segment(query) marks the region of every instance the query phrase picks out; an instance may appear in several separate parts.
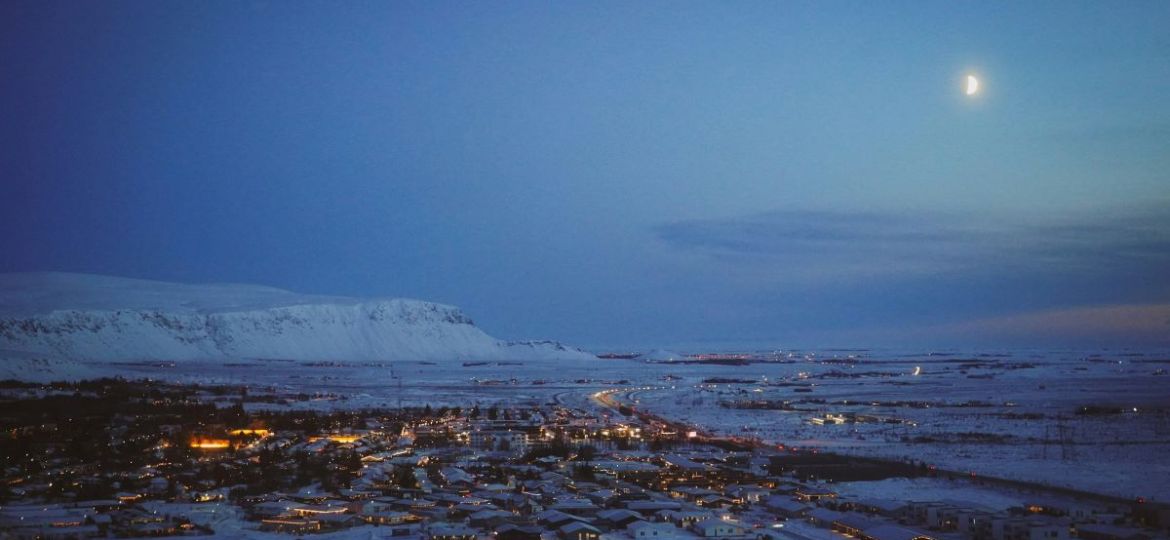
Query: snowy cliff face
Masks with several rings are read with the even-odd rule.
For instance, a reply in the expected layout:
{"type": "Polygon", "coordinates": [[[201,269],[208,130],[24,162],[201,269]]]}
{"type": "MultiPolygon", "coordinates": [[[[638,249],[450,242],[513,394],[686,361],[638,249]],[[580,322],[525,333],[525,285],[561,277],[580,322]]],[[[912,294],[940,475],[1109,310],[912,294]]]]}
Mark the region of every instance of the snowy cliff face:
{"type": "Polygon", "coordinates": [[[237,285],[186,285],[88,275],[51,273],[0,275],[0,351],[8,351],[7,356],[36,357],[88,361],[276,358],[298,360],[555,360],[591,360],[593,355],[552,342],[505,343],[488,336],[456,307],[420,301],[397,299],[363,300],[350,298],[301,295],[273,288],[237,285]]]}

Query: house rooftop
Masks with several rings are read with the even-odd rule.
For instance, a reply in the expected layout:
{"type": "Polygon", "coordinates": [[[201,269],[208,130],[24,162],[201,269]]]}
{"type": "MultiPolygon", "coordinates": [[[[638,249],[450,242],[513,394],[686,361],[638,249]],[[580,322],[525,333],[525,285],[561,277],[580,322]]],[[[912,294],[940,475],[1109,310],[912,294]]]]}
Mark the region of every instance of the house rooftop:
{"type": "Polygon", "coordinates": [[[884,524],[872,527],[863,531],[863,536],[875,540],[934,540],[934,538],[925,533],[897,525],[884,524]]]}

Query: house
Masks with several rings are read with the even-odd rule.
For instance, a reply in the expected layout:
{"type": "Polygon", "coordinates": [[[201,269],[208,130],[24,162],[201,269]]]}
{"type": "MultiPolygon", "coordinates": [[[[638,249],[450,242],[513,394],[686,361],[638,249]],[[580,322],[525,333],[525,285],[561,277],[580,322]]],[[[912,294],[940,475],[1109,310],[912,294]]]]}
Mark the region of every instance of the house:
{"type": "Polygon", "coordinates": [[[587,493],[586,496],[593,504],[600,506],[606,506],[617,497],[617,493],[611,489],[599,489],[587,493]]]}
{"type": "Polygon", "coordinates": [[[913,522],[921,524],[933,530],[954,530],[958,528],[958,514],[960,509],[954,505],[937,501],[927,502],[910,502],[903,515],[913,522]]]}
{"type": "Polygon", "coordinates": [[[680,455],[673,455],[664,456],[663,461],[671,468],[695,474],[707,471],[707,466],[680,455]]]}
{"type": "Polygon", "coordinates": [[[398,499],[384,498],[377,501],[391,504],[397,509],[417,514],[426,513],[436,510],[437,506],[436,501],[424,499],[398,499]]]}
{"type": "Polygon", "coordinates": [[[698,535],[705,538],[733,538],[745,536],[745,529],[741,526],[734,522],[711,518],[694,523],[690,528],[698,535]]]}
{"type": "Polygon", "coordinates": [[[851,513],[843,513],[835,520],[831,522],[831,529],[837,532],[853,537],[861,537],[863,531],[874,528],[879,524],[869,519],[857,514],[851,513]]]}
{"type": "Polygon", "coordinates": [[[764,506],[774,514],[785,519],[792,519],[805,516],[812,508],[812,507],[786,497],[780,496],[773,496],[765,499],[764,506]]]}
{"type": "Polygon", "coordinates": [[[473,476],[460,468],[447,466],[440,469],[441,476],[448,486],[455,487],[466,487],[470,488],[475,486],[475,480],[473,476]]]}
{"type": "Polygon", "coordinates": [[[859,500],[848,502],[849,506],[855,510],[872,514],[875,514],[894,519],[901,517],[907,510],[909,505],[904,502],[884,499],[857,499],[859,500]]]}
{"type": "Polygon", "coordinates": [[[670,522],[679,527],[689,527],[700,521],[714,518],[714,514],[710,511],[704,510],[688,510],[684,511],[680,510],[678,511],[664,511],[659,513],[659,517],[664,520],[670,522]]]}
{"type": "Polygon", "coordinates": [[[495,529],[495,534],[496,540],[541,540],[541,535],[543,531],[541,527],[529,525],[505,524],[495,529]]]}
{"type": "Polygon", "coordinates": [[[506,521],[515,517],[513,513],[497,510],[485,510],[469,515],[469,525],[478,528],[493,528],[502,524],[506,521]]]}
{"type": "Polygon", "coordinates": [[[514,510],[521,509],[525,504],[527,500],[523,495],[513,493],[491,493],[486,495],[486,499],[496,506],[503,509],[514,510]]]}
{"type": "Polygon", "coordinates": [[[857,537],[861,540],[936,540],[935,538],[921,532],[911,529],[896,525],[883,524],[875,526],[865,530],[857,537]]]}
{"type": "Polygon", "coordinates": [[[836,493],[830,490],[814,487],[801,486],[792,493],[797,499],[803,502],[815,502],[824,499],[833,499],[837,497],[836,493]]]}
{"type": "Polygon", "coordinates": [[[319,520],[301,517],[287,517],[283,518],[276,518],[262,519],[260,529],[266,531],[283,533],[302,534],[316,532],[320,531],[322,527],[319,520]]]}
{"type": "Polygon", "coordinates": [[[250,509],[251,515],[262,518],[269,518],[276,517],[291,513],[293,507],[300,504],[287,500],[274,501],[264,502],[253,505],[250,509]]]}
{"type": "Polygon", "coordinates": [[[818,528],[800,528],[799,532],[791,531],[785,527],[777,527],[775,528],[761,528],[755,530],[757,540],[846,540],[839,534],[829,531],[824,531],[818,528]]]}
{"type": "Polygon", "coordinates": [[[1044,514],[1052,516],[1067,516],[1079,520],[1088,518],[1097,513],[1106,513],[1107,509],[1096,507],[1086,503],[1063,499],[1040,497],[1033,497],[1025,502],[1024,507],[1029,513],[1038,514],[1044,514]]]}
{"type": "Polygon", "coordinates": [[[665,523],[652,523],[644,521],[638,521],[630,524],[627,528],[627,533],[636,540],[661,539],[671,539],[686,535],[684,531],[671,524],[665,523]]]}
{"type": "Polygon", "coordinates": [[[432,525],[427,532],[426,538],[429,540],[476,540],[477,534],[476,530],[465,526],[452,524],[443,524],[439,525],[432,525]]]}
{"type": "Polygon", "coordinates": [[[368,523],[378,525],[398,525],[417,522],[421,519],[409,513],[382,509],[375,509],[371,508],[358,513],[358,517],[368,523]]]}
{"type": "Polygon", "coordinates": [[[1077,525],[1077,536],[1084,540],[1149,540],[1151,536],[1139,530],[1131,528],[1109,525],[1095,524],[1077,525]]]}
{"type": "Polygon", "coordinates": [[[1013,518],[1002,518],[994,519],[991,524],[991,535],[994,540],[1062,540],[1068,538],[1068,520],[1042,516],[1033,517],[1013,518]]]}
{"type": "Polygon", "coordinates": [[[757,485],[749,484],[739,484],[729,483],[721,489],[723,494],[736,502],[736,504],[749,503],[758,503],[773,494],[771,490],[757,485]]]}
{"type": "Polygon", "coordinates": [[[594,516],[600,509],[587,499],[569,498],[559,500],[548,508],[554,510],[569,514],[581,516],[594,516]]]}
{"type": "Polygon", "coordinates": [[[528,449],[531,440],[529,435],[524,432],[505,429],[489,429],[469,432],[469,442],[472,447],[489,450],[496,450],[522,452],[528,449]]]}
{"type": "Polygon", "coordinates": [[[641,520],[641,515],[635,512],[625,509],[613,509],[603,511],[598,513],[596,524],[610,530],[625,528],[632,523],[641,520]]]}
{"type": "Polygon", "coordinates": [[[111,518],[116,522],[122,525],[134,525],[163,522],[166,518],[162,515],[144,510],[140,508],[128,508],[128,509],[116,511],[111,513],[111,518]]]}
{"type": "Polygon", "coordinates": [[[818,527],[829,528],[836,521],[842,517],[842,513],[824,508],[816,508],[811,510],[806,514],[809,522],[818,527]]]}
{"type": "Polygon", "coordinates": [[[592,463],[597,472],[607,474],[619,479],[626,480],[648,480],[654,478],[659,474],[661,467],[652,463],[641,461],[599,460],[592,463]]]}
{"type": "Polygon", "coordinates": [[[638,500],[634,500],[626,503],[626,508],[632,511],[637,512],[645,516],[649,516],[663,510],[679,511],[682,507],[681,503],[677,501],[660,501],[638,500]]]}
{"type": "Polygon", "coordinates": [[[462,496],[450,494],[439,494],[433,497],[434,499],[444,501],[455,506],[478,506],[491,504],[488,499],[474,496],[462,496]]]}
{"type": "Polygon", "coordinates": [[[587,523],[577,521],[564,525],[557,529],[558,537],[564,540],[598,540],[602,532],[595,527],[587,523]]]}
{"type": "Polygon", "coordinates": [[[339,502],[328,502],[324,504],[298,504],[291,507],[291,512],[296,515],[303,517],[318,517],[328,515],[342,514],[349,511],[346,504],[339,502]]]}
{"type": "Polygon", "coordinates": [[[556,510],[546,510],[535,515],[537,522],[549,528],[554,529],[575,521],[585,521],[584,518],[567,514],[556,510]]]}
{"type": "Polygon", "coordinates": [[[463,504],[457,504],[449,509],[448,514],[452,519],[461,519],[475,514],[481,512],[489,510],[500,510],[493,505],[485,504],[481,505],[463,504]]]}
{"type": "Polygon", "coordinates": [[[320,521],[322,528],[333,529],[343,529],[358,526],[366,523],[361,517],[351,514],[328,513],[311,518],[320,521]]]}
{"type": "Polygon", "coordinates": [[[960,514],[958,524],[957,531],[966,538],[973,540],[988,540],[993,538],[992,530],[995,520],[1000,517],[1000,514],[994,512],[970,511],[960,514]]]}
{"type": "Polygon", "coordinates": [[[711,508],[721,508],[737,504],[732,499],[718,494],[712,494],[701,497],[695,501],[699,506],[711,508]]]}
{"type": "Polygon", "coordinates": [[[691,501],[695,501],[709,495],[717,495],[720,493],[711,489],[692,486],[679,486],[669,490],[669,496],[677,498],[683,498],[691,501]]]}

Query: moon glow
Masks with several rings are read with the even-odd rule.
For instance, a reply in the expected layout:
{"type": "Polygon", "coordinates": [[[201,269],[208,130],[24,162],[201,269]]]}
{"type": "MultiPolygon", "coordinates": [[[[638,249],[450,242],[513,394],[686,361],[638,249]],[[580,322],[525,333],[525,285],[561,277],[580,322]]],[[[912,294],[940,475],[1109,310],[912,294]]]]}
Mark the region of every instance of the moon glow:
{"type": "Polygon", "coordinates": [[[979,81],[976,77],[972,75],[968,75],[966,78],[966,88],[965,93],[969,96],[976,94],[979,90],[979,81]]]}

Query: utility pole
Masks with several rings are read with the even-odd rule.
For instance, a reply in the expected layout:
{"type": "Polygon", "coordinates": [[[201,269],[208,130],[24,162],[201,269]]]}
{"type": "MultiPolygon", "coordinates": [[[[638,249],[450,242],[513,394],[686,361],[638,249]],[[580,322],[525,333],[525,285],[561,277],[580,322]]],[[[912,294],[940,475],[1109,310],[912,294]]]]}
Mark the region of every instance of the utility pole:
{"type": "Polygon", "coordinates": [[[402,379],[400,375],[396,376],[395,371],[393,364],[390,366],[391,380],[397,380],[397,407],[401,415],[402,409],[403,398],[402,395],[402,379]]]}

